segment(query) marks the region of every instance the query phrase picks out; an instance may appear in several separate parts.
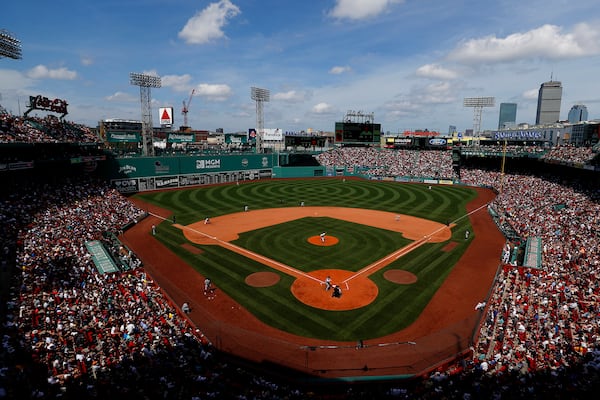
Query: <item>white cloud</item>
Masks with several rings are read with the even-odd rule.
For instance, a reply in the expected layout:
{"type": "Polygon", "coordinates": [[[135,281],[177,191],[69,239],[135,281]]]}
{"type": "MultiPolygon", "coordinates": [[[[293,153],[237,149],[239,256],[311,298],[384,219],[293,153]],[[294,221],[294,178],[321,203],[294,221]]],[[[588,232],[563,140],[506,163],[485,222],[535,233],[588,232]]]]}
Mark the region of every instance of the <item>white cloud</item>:
{"type": "Polygon", "coordinates": [[[404,0],[337,0],[334,8],[329,13],[331,17],[339,19],[349,19],[354,20],[367,19],[378,15],[384,12],[393,4],[402,2],[404,0]]]}
{"type": "Polygon", "coordinates": [[[20,72],[13,70],[4,69],[0,69],[0,88],[2,88],[0,94],[7,91],[12,90],[10,91],[20,90],[25,88],[29,88],[33,83],[31,79],[20,72]]]}
{"type": "Polygon", "coordinates": [[[196,86],[196,95],[197,95],[210,100],[221,101],[225,100],[232,95],[232,90],[229,85],[223,84],[200,84],[196,86]]]}
{"type": "Polygon", "coordinates": [[[126,102],[139,101],[139,99],[137,96],[133,96],[127,93],[118,91],[113,94],[105,97],[105,100],[113,102],[113,101],[118,102],[126,102]]]}
{"type": "Polygon", "coordinates": [[[27,77],[34,79],[46,79],[69,80],[73,80],[77,78],[77,74],[75,71],[71,71],[64,67],[56,69],[50,69],[45,66],[40,64],[31,69],[27,73],[27,77]]]}
{"type": "Polygon", "coordinates": [[[460,44],[450,52],[448,58],[461,63],[483,63],[508,62],[526,58],[530,59],[535,58],[554,60],[588,56],[600,54],[600,29],[597,25],[579,24],[570,32],[563,32],[561,27],[547,24],[523,33],[515,33],[502,38],[491,36],[466,41],[460,44]]]}
{"type": "Polygon", "coordinates": [[[384,104],[383,108],[389,118],[399,118],[414,117],[431,109],[427,106],[435,106],[443,104],[449,104],[457,102],[456,94],[457,90],[457,85],[449,82],[438,82],[422,86],[413,86],[408,93],[397,96],[397,98],[389,101],[384,104]]]}
{"type": "Polygon", "coordinates": [[[440,66],[436,64],[427,64],[418,68],[416,72],[417,76],[425,78],[436,79],[449,80],[457,78],[457,73],[449,69],[440,66]]]}
{"type": "MultiPolygon", "coordinates": [[[[158,72],[154,69],[150,70],[146,70],[142,72],[142,74],[152,76],[159,77],[159,76],[158,72]]],[[[162,80],[161,81],[162,83],[162,80]]]]}
{"type": "Polygon", "coordinates": [[[333,66],[329,71],[330,74],[340,74],[351,71],[351,68],[348,66],[333,66]]]}
{"type": "Polygon", "coordinates": [[[290,103],[298,103],[304,101],[306,97],[306,94],[298,92],[294,90],[289,90],[291,91],[275,93],[273,96],[273,100],[278,100],[290,103]]]}
{"type": "Polygon", "coordinates": [[[312,112],[316,114],[329,114],[334,112],[333,106],[327,103],[323,102],[322,102],[313,106],[311,112],[312,112]]]}
{"type": "Polygon", "coordinates": [[[451,103],[456,101],[454,86],[447,82],[441,82],[437,83],[433,83],[413,92],[412,96],[421,104],[442,104],[451,103]]]}
{"type": "Polygon", "coordinates": [[[185,92],[190,91],[190,85],[191,77],[188,73],[183,75],[166,75],[161,77],[161,85],[164,87],[170,87],[174,90],[180,92],[185,92]]]}
{"type": "Polygon", "coordinates": [[[538,97],[539,93],[539,89],[531,89],[522,93],[522,97],[525,99],[532,100],[536,100],[538,97]]]}
{"type": "Polygon", "coordinates": [[[420,111],[421,110],[420,105],[413,102],[409,100],[404,99],[388,101],[384,106],[384,108],[387,112],[388,116],[394,118],[398,118],[406,116],[411,116],[420,111]]]}
{"type": "Polygon", "coordinates": [[[197,13],[191,18],[187,22],[183,28],[177,35],[189,44],[205,44],[212,40],[221,38],[225,36],[222,28],[227,24],[228,20],[236,16],[240,13],[240,9],[229,0],[220,0],[219,2],[210,4],[203,10],[197,13]]]}

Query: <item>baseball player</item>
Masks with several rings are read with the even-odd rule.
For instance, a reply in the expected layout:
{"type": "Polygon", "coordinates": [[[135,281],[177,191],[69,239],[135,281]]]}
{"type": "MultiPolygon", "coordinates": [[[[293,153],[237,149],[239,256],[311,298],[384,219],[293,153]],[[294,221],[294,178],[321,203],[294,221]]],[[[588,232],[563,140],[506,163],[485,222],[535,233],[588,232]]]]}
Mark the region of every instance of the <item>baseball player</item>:
{"type": "Polygon", "coordinates": [[[320,238],[322,243],[324,243],[325,242],[326,232],[324,232],[320,234],[320,238]]]}
{"type": "Polygon", "coordinates": [[[211,289],[211,282],[210,278],[206,277],[204,283],[204,295],[207,295],[211,289]]]}

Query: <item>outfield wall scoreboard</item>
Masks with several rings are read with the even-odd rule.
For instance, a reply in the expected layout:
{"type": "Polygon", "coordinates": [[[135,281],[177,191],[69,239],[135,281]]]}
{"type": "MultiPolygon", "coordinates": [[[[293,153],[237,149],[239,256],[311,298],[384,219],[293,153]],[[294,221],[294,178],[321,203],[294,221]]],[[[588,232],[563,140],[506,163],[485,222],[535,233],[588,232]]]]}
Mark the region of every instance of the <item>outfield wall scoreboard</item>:
{"type": "Polygon", "coordinates": [[[366,122],[335,122],[335,144],[348,143],[362,143],[369,144],[373,143],[380,144],[381,128],[381,124],[370,123],[366,122]]]}

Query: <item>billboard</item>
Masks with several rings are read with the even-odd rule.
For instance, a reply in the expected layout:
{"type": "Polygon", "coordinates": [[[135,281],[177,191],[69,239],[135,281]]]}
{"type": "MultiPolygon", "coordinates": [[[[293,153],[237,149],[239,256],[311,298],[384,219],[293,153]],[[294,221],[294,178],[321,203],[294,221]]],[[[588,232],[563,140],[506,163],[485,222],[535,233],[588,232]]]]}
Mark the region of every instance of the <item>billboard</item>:
{"type": "Polygon", "coordinates": [[[335,143],[380,143],[381,128],[381,124],[354,122],[335,122],[335,143]]]}
{"type": "Polygon", "coordinates": [[[257,134],[256,129],[252,128],[249,128],[248,133],[248,135],[249,141],[254,142],[256,139],[257,134]]]}
{"type": "Polygon", "coordinates": [[[282,141],[283,139],[283,133],[282,129],[278,128],[273,129],[265,128],[263,131],[263,137],[262,135],[263,140],[278,141],[282,141]]]}
{"type": "Polygon", "coordinates": [[[170,143],[192,143],[194,140],[194,134],[171,132],[173,133],[168,133],[167,140],[170,143]]]}
{"type": "Polygon", "coordinates": [[[106,134],[107,141],[111,143],[133,143],[140,142],[141,138],[141,133],[136,131],[107,131],[106,134]]]}
{"type": "Polygon", "coordinates": [[[163,108],[159,108],[159,113],[160,125],[171,126],[173,125],[173,108],[171,107],[161,107],[163,108]]]}
{"type": "Polygon", "coordinates": [[[248,142],[248,138],[246,134],[225,134],[225,143],[228,144],[245,144],[248,142]]]}

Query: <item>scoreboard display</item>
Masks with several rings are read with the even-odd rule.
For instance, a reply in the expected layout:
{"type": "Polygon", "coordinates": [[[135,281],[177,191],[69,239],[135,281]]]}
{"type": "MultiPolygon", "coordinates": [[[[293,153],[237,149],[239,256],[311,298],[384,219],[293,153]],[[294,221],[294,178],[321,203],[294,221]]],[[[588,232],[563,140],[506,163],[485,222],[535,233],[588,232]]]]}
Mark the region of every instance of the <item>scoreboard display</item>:
{"type": "Polygon", "coordinates": [[[289,136],[285,135],[285,143],[286,147],[302,147],[306,148],[315,147],[325,147],[327,139],[326,137],[318,136],[289,136]]]}
{"type": "Polygon", "coordinates": [[[335,122],[335,143],[379,143],[381,134],[381,124],[354,122],[335,122]]]}

